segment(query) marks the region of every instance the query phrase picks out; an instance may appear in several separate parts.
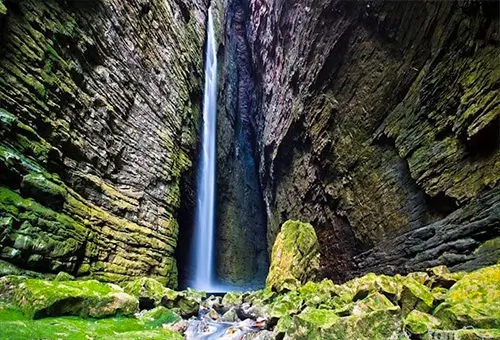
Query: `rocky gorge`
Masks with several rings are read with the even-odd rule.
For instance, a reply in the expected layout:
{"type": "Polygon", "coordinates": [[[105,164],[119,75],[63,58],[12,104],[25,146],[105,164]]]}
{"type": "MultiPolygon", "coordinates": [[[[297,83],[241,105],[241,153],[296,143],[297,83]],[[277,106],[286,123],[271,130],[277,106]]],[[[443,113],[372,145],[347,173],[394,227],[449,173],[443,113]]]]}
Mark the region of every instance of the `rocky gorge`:
{"type": "Polygon", "coordinates": [[[500,178],[500,7],[497,1],[421,1],[147,0],[120,1],[110,0],[0,0],[0,302],[1,338],[17,339],[86,338],[226,338],[350,339],[356,334],[365,339],[413,338],[499,338],[500,178]],[[253,283],[254,291],[212,296],[185,288],[192,240],[202,109],[205,27],[210,6],[215,19],[219,76],[217,119],[217,169],[215,261],[218,278],[236,287],[253,283]]]}

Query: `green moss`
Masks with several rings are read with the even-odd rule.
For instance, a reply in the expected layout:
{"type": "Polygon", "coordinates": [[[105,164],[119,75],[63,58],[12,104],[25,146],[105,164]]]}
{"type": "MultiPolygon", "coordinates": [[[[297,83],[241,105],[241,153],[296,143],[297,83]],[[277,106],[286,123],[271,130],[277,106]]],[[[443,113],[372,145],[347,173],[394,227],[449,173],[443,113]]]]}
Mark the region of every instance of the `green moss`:
{"type": "Polygon", "coordinates": [[[60,272],[55,276],[54,280],[57,281],[70,281],[75,279],[75,277],[65,272],[60,272]]]}
{"type": "Polygon", "coordinates": [[[279,296],[267,307],[269,316],[273,318],[279,318],[288,315],[293,315],[298,313],[302,308],[303,300],[300,294],[295,291],[293,291],[279,296]]]}
{"type": "Polygon", "coordinates": [[[169,324],[174,323],[181,320],[181,317],[174,312],[162,306],[159,306],[143,314],[140,319],[145,321],[149,326],[154,327],[162,327],[163,324],[169,324]]]}
{"type": "Polygon", "coordinates": [[[309,224],[296,221],[288,221],[283,224],[280,232],[277,237],[273,246],[270,269],[266,281],[266,286],[279,291],[297,289],[301,283],[305,283],[309,280],[314,279],[319,269],[319,244],[313,227],[309,224]]]}
{"type": "Polygon", "coordinates": [[[470,326],[482,328],[500,328],[500,264],[495,266],[487,267],[466,275],[454,285],[450,289],[444,302],[437,307],[433,314],[440,319],[444,326],[450,328],[470,326]]]}
{"type": "Polygon", "coordinates": [[[16,304],[27,317],[36,319],[51,316],[75,315],[80,316],[103,317],[117,314],[130,315],[136,312],[138,308],[138,300],[124,293],[119,287],[100,283],[94,280],[84,281],[49,281],[34,279],[28,279],[18,284],[10,284],[11,280],[9,277],[3,278],[3,283],[12,285],[12,302],[16,304]]]}
{"type": "Polygon", "coordinates": [[[0,339],[20,340],[29,339],[58,339],[77,340],[102,339],[182,339],[182,336],[178,333],[162,329],[160,324],[152,324],[151,320],[145,318],[137,319],[133,318],[119,317],[103,319],[84,319],[76,317],[69,317],[47,318],[39,320],[28,320],[19,310],[14,307],[0,304],[0,339]]]}
{"type": "Polygon", "coordinates": [[[409,332],[413,334],[420,335],[427,333],[429,330],[439,328],[440,324],[439,320],[431,315],[416,310],[412,310],[407,316],[404,323],[406,328],[409,332]]]}
{"type": "Polygon", "coordinates": [[[164,285],[157,281],[153,279],[149,278],[140,278],[125,284],[124,289],[125,292],[139,299],[147,299],[151,301],[156,305],[158,305],[163,297],[167,294],[167,289],[164,285]]]}
{"type": "Polygon", "coordinates": [[[64,204],[67,193],[66,189],[62,186],[55,183],[47,179],[44,175],[37,173],[30,173],[24,177],[22,182],[21,187],[23,194],[33,197],[38,201],[44,203],[49,206],[60,207],[64,204]]]}

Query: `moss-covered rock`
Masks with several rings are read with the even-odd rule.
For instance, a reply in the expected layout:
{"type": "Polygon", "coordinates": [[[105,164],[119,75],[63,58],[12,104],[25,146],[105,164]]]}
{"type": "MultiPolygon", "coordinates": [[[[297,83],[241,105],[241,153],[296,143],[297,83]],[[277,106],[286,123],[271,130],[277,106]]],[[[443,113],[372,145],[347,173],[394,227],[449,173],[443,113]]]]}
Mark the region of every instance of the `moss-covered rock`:
{"type": "Polygon", "coordinates": [[[270,270],[266,282],[266,286],[278,291],[296,289],[302,284],[315,278],[319,269],[319,244],[313,227],[309,224],[296,221],[288,221],[283,224],[280,232],[277,237],[272,250],[270,270]]]}
{"type": "Polygon", "coordinates": [[[429,312],[433,306],[434,298],[429,288],[410,277],[404,277],[402,281],[403,288],[401,292],[400,303],[401,303],[403,316],[405,316],[411,311],[415,309],[419,310],[423,312],[429,312]]]}
{"type": "Polygon", "coordinates": [[[35,319],[54,316],[72,315],[76,316],[100,318],[118,314],[123,315],[131,315],[138,311],[138,300],[127,294],[119,287],[115,285],[101,283],[95,280],[81,281],[49,281],[34,279],[22,279],[18,280],[14,277],[7,276],[1,279],[3,285],[9,285],[11,292],[1,292],[3,296],[7,298],[19,307],[27,317],[35,319]]]}
{"type": "Polygon", "coordinates": [[[243,297],[241,293],[233,292],[229,292],[225,294],[222,300],[222,304],[226,306],[233,306],[241,304],[243,300],[243,297]]]}
{"type": "MultiPolygon", "coordinates": [[[[181,340],[182,336],[178,333],[173,331],[167,330],[162,327],[164,323],[160,324],[148,317],[133,318],[131,317],[117,317],[101,319],[92,319],[76,317],[52,317],[35,320],[28,319],[24,314],[17,309],[11,306],[0,304],[0,338],[12,340],[41,339],[79,340],[94,339],[106,339],[110,340],[117,339],[129,340],[134,339],[140,340],[145,339],[177,339],[181,340]]],[[[169,318],[163,320],[169,321],[169,318]]]]}
{"type": "Polygon", "coordinates": [[[440,319],[444,326],[451,329],[469,326],[480,328],[500,328],[500,265],[496,265],[481,269],[466,275],[451,287],[443,303],[436,308],[433,314],[440,319]]]}
{"type": "Polygon", "coordinates": [[[165,324],[169,324],[177,322],[181,320],[181,317],[173,311],[166,308],[162,306],[158,306],[153,309],[146,312],[140,315],[140,319],[146,321],[150,326],[155,327],[161,327],[165,324]]]}
{"type": "Polygon", "coordinates": [[[204,292],[198,292],[192,289],[188,288],[187,290],[178,292],[170,289],[166,288],[164,292],[165,294],[161,301],[161,305],[169,309],[171,309],[177,312],[184,317],[190,317],[198,314],[202,300],[207,296],[204,292]]]}
{"type": "Polygon", "coordinates": [[[60,272],[55,276],[54,281],[70,281],[75,280],[75,277],[72,275],[68,273],[64,272],[60,272]]]}
{"type": "Polygon", "coordinates": [[[406,317],[404,322],[405,324],[405,328],[411,333],[417,335],[421,335],[426,333],[430,330],[439,328],[441,322],[436,318],[429,314],[421,312],[417,310],[412,310],[406,317]]]}
{"type": "Polygon", "coordinates": [[[124,291],[129,294],[135,297],[139,300],[139,309],[151,309],[154,307],[159,305],[162,299],[167,293],[167,288],[162,284],[155,279],[143,277],[129,282],[124,285],[124,291]]]}
{"type": "Polygon", "coordinates": [[[267,306],[266,313],[272,318],[280,318],[287,315],[292,315],[296,314],[301,311],[303,302],[301,295],[296,291],[291,291],[274,299],[271,304],[267,306]]]}
{"type": "Polygon", "coordinates": [[[345,317],[339,317],[335,312],[330,310],[312,309],[308,307],[301,313],[293,317],[292,321],[287,327],[285,339],[367,339],[387,339],[393,337],[399,333],[401,328],[401,322],[396,313],[389,311],[378,311],[360,315],[356,315],[345,317]]]}

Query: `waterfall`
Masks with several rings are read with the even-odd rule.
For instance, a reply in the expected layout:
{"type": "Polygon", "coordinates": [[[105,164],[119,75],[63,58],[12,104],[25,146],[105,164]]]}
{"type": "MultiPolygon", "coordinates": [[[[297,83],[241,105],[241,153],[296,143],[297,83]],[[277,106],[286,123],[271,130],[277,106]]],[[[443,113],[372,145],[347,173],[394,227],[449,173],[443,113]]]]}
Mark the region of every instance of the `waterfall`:
{"type": "Polygon", "coordinates": [[[216,46],[211,9],[210,7],[208,13],[205,76],[203,111],[202,151],[200,158],[197,188],[197,201],[194,231],[194,241],[192,245],[191,257],[192,261],[190,279],[192,288],[199,290],[214,291],[214,249],[215,203],[216,159],[216,127],[217,63],[216,46]]]}

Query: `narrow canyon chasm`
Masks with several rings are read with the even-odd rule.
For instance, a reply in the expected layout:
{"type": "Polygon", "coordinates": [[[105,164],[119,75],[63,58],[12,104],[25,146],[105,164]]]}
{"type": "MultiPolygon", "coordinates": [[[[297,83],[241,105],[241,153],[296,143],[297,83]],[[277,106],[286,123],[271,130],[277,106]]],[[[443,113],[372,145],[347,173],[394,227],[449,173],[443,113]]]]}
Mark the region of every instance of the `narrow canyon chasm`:
{"type": "MultiPolygon", "coordinates": [[[[193,299],[169,289],[187,289],[190,277],[200,160],[202,151],[204,71],[208,13],[214,18],[218,68],[217,105],[214,270],[218,279],[235,287],[264,288],[262,302],[296,289],[295,283],[329,278],[336,286],[371,273],[393,275],[426,271],[447,290],[458,280],[458,274],[500,264],[500,1],[279,0],[0,0],[0,280],[19,276],[49,281],[61,273],[85,282],[112,283],[124,287],[132,280],[153,279],[170,293],[138,300],[138,306],[164,306],[190,318],[200,312],[184,311],[193,299]],[[291,246],[310,272],[288,277],[297,263],[283,265],[291,246]],[[446,280],[433,267],[446,265],[446,280]],[[270,283],[275,275],[285,283],[270,283]]],[[[234,320],[249,318],[267,322],[265,329],[287,339],[306,339],[287,322],[304,326],[294,317],[311,307],[305,303],[285,317],[273,309],[272,316],[239,310],[234,320]]],[[[34,319],[50,316],[73,315],[59,303],[27,314],[34,319]]],[[[442,327],[500,328],[500,314],[494,322],[472,324],[444,321],[442,327]]],[[[87,310],[75,296],[69,298],[83,317],[110,316],[87,310]]],[[[7,288],[18,284],[12,280],[0,287],[0,321],[7,288]]],[[[446,298],[434,298],[429,307],[418,312],[428,313],[446,298]]],[[[353,303],[366,298],[359,290],[348,300],[353,303]]],[[[334,318],[351,315],[337,305],[334,318]]],[[[256,295],[248,295],[237,301],[251,304],[256,295]]],[[[398,302],[405,319],[411,309],[398,302]]],[[[403,293],[384,293],[392,302],[403,293]]],[[[413,339],[426,338],[412,329],[413,339]]]]}

